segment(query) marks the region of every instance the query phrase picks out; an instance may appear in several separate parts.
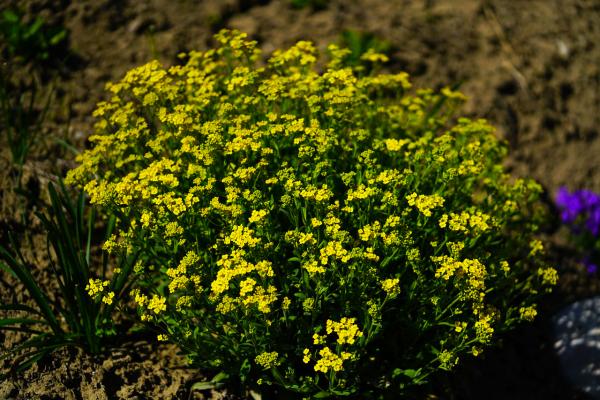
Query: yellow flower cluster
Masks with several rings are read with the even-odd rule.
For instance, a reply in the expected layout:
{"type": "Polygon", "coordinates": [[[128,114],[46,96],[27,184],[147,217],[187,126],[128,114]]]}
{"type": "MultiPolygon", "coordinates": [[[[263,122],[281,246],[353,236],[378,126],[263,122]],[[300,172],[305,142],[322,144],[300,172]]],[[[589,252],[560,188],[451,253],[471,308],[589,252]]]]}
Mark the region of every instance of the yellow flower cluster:
{"type": "Polygon", "coordinates": [[[331,370],[338,372],[343,370],[343,362],[351,358],[351,353],[342,351],[339,355],[333,352],[332,352],[330,348],[326,346],[318,352],[320,357],[316,362],[314,368],[315,371],[325,373],[329,372],[331,370]]]}
{"type": "Polygon", "coordinates": [[[547,285],[552,286],[557,284],[558,280],[558,274],[555,268],[549,267],[545,268],[539,268],[538,270],[538,274],[541,278],[544,285],[547,285]]]}
{"type": "Polygon", "coordinates": [[[147,307],[149,310],[156,314],[160,314],[162,312],[166,311],[166,298],[156,295],[154,295],[148,302],[147,307]]]}
{"type": "Polygon", "coordinates": [[[438,356],[438,359],[440,363],[442,369],[449,370],[453,368],[458,362],[459,360],[457,356],[451,352],[447,350],[442,350],[438,356]]]}
{"type": "Polygon", "coordinates": [[[313,200],[319,202],[328,201],[333,195],[325,183],[321,188],[317,188],[313,186],[309,186],[309,187],[300,191],[300,196],[305,199],[309,200],[313,200]]]}
{"type": "Polygon", "coordinates": [[[268,212],[267,210],[252,210],[252,214],[248,221],[251,223],[257,223],[264,219],[268,212]]]}
{"type": "Polygon", "coordinates": [[[169,289],[172,293],[180,289],[185,289],[189,281],[196,282],[200,281],[200,276],[193,273],[193,270],[199,261],[199,256],[193,251],[189,251],[182,259],[176,268],[168,268],[166,271],[166,275],[171,278],[171,282],[169,284],[169,289]]]}
{"type": "Polygon", "coordinates": [[[438,267],[435,272],[435,277],[443,279],[447,281],[455,275],[467,284],[464,295],[475,302],[475,308],[480,306],[486,290],[485,280],[487,276],[487,271],[485,266],[477,259],[465,259],[461,261],[455,259],[449,256],[441,256],[431,257],[431,259],[438,267]]]}
{"type": "Polygon", "coordinates": [[[227,244],[235,243],[238,247],[243,248],[246,246],[253,247],[260,243],[260,239],[253,237],[254,231],[247,227],[240,225],[236,225],[233,229],[230,235],[224,238],[224,243],[227,244]]]}
{"type": "Polygon", "coordinates": [[[380,222],[376,221],[372,224],[368,224],[358,230],[358,234],[361,240],[365,242],[369,242],[378,236],[380,229],[381,231],[381,227],[380,222]]]}
{"type": "Polygon", "coordinates": [[[274,285],[269,285],[267,289],[265,289],[262,287],[255,287],[253,291],[249,294],[242,298],[242,304],[246,306],[256,306],[258,311],[265,314],[271,312],[271,307],[273,303],[277,300],[277,290],[274,285]]]}
{"type": "Polygon", "coordinates": [[[359,329],[355,322],[357,320],[354,318],[348,318],[344,317],[339,321],[327,320],[326,325],[326,330],[328,334],[336,333],[338,337],[336,342],[339,344],[354,344],[356,338],[362,337],[363,333],[359,329]]]}
{"type": "Polygon", "coordinates": [[[279,356],[277,352],[264,352],[255,357],[255,362],[259,365],[266,369],[269,369],[279,364],[278,360],[278,356],[279,356]]]}
{"type": "Polygon", "coordinates": [[[348,262],[351,258],[351,253],[345,249],[340,241],[329,241],[324,247],[320,249],[320,256],[321,264],[327,265],[330,258],[330,256],[344,263],[348,262]]]}
{"type": "Polygon", "coordinates": [[[488,343],[491,339],[494,332],[494,328],[492,326],[492,314],[485,314],[480,316],[479,320],[476,321],[474,325],[475,330],[477,339],[482,343],[488,343]]]}
{"type": "Polygon", "coordinates": [[[436,194],[432,195],[418,195],[414,192],[406,196],[406,200],[408,201],[408,205],[416,207],[424,216],[430,217],[432,214],[431,210],[435,208],[443,206],[444,202],[444,198],[436,194]]]}
{"type": "Polygon", "coordinates": [[[450,227],[448,228],[453,231],[458,231],[466,233],[473,232],[483,232],[489,230],[490,228],[489,222],[491,217],[490,216],[479,211],[473,213],[465,212],[464,211],[459,214],[456,213],[444,214],[440,217],[439,226],[442,228],[450,227]]]}
{"type": "Polygon", "coordinates": [[[114,302],[113,301],[115,294],[114,292],[110,291],[103,295],[102,302],[106,304],[110,305],[114,302]]]}
{"type": "Polygon", "coordinates": [[[389,278],[391,279],[386,279],[380,282],[383,289],[388,295],[388,296],[393,297],[397,296],[400,292],[399,279],[397,278],[389,278]]]}
{"type": "Polygon", "coordinates": [[[394,139],[385,139],[384,141],[387,149],[388,150],[393,152],[401,150],[403,146],[410,142],[409,141],[405,139],[400,140],[394,139]]]}
{"type": "MultiPolygon", "coordinates": [[[[363,333],[359,329],[355,318],[350,318],[344,317],[337,321],[328,319],[326,322],[326,335],[313,334],[313,344],[323,346],[318,352],[318,358],[315,359],[314,371],[326,373],[330,371],[339,372],[343,370],[344,361],[353,358],[353,353],[346,351],[342,351],[339,346],[343,345],[347,346],[355,344],[357,338],[363,337],[363,333]],[[337,351],[332,351],[330,347],[326,345],[327,341],[327,335],[336,335],[337,351]]],[[[306,364],[310,362],[312,358],[310,349],[304,347],[303,354],[303,362],[306,364]]]]}
{"type": "Polygon", "coordinates": [[[310,275],[313,275],[326,272],[324,267],[319,265],[318,261],[314,260],[307,262],[303,264],[303,268],[305,268],[310,275]]]}
{"type": "Polygon", "coordinates": [[[102,293],[105,289],[105,288],[109,286],[110,282],[106,280],[107,281],[103,281],[100,279],[91,279],[90,277],[88,284],[87,286],[86,284],[86,290],[91,297],[95,297],[97,294],[102,293]]]}
{"type": "Polygon", "coordinates": [[[542,253],[544,251],[544,247],[542,242],[538,239],[535,239],[530,242],[530,256],[534,256],[534,255],[542,253]]]}
{"type": "Polygon", "coordinates": [[[355,189],[348,189],[347,200],[348,202],[356,200],[363,200],[373,196],[377,193],[377,189],[373,187],[369,187],[362,184],[355,189]]]}
{"type": "Polygon", "coordinates": [[[537,315],[537,311],[535,305],[531,305],[533,306],[526,307],[522,307],[519,309],[519,313],[521,318],[527,321],[533,321],[537,315]]]}

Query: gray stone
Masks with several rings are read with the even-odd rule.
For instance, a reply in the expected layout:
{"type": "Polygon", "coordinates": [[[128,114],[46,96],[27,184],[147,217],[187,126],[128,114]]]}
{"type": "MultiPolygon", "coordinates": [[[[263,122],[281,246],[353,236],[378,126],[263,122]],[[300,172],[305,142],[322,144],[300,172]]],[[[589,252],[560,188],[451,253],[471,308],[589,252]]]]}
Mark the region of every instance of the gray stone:
{"type": "Polygon", "coordinates": [[[560,360],[561,368],[566,378],[576,387],[594,399],[600,399],[600,296],[575,302],[566,307],[556,314],[553,320],[554,330],[554,349],[560,360]]]}

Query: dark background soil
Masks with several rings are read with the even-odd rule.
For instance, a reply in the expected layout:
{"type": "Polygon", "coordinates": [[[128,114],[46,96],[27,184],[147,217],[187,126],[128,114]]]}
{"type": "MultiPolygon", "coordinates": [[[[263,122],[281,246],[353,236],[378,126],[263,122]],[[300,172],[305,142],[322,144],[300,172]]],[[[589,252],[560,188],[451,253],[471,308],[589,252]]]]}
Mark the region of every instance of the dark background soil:
{"type": "MultiPolygon", "coordinates": [[[[488,118],[498,129],[498,135],[510,144],[509,168],[515,175],[535,177],[546,188],[549,199],[560,185],[600,191],[600,68],[600,0],[330,0],[323,9],[293,9],[288,0],[151,0],[97,0],[91,1],[48,0],[0,1],[0,9],[20,5],[30,18],[40,15],[50,24],[61,24],[70,31],[69,46],[72,53],[55,79],[56,99],[45,128],[49,137],[40,143],[25,167],[34,184],[42,184],[73,165],[72,157],[63,151],[53,151],[56,147],[49,138],[62,137],[81,149],[92,130],[91,113],[96,102],[105,96],[104,83],[120,79],[127,70],[154,58],[173,65],[179,52],[211,47],[211,36],[222,27],[238,28],[250,34],[267,54],[302,39],[313,40],[320,48],[339,39],[342,31],[348,29],[371,33],[391,43],[389,70],[409,72],[416,87],[438,87],[458,84],[469,99],[464,111],[468,116],[488,118]]],[[[468,361],[456,374],[435,383],[428,391],[433,398],[476,399],[584,399],[562,379],[549,342],[549,315],[568,300],[597,293],[598,283],[572,262],[559,234],[554,236],[556,256],[562,276],[559,291],[545,302],[540,320],[504,338],[502,347],[487,353],[482,359],[468,361]]],[[[153,346],[140,342],[117,349],[101,361],[66,350],[15,380],[0,382],[0,399],[133,399],[188,398],[187,385],[195,378],[194,372],[172,366],[185,364],[170,345],[153,346]]],[[[0,219],[5,226],[16,226],[15,215],[4,207],[0,219]]],[[[0,279],[0,296],[9,296],[11,281],[0,279]]],[[[16,342],[17,337],[5,337],[5,345],[16,342]]]]}

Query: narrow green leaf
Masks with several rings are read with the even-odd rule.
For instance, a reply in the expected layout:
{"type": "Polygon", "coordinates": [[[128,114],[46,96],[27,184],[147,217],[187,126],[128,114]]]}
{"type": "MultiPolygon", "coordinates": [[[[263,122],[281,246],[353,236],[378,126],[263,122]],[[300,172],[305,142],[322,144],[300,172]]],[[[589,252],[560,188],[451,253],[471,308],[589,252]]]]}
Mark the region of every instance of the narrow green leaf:
{"type": "Polygon", "coordinates": [[[215,389],[217,384],[209,381],[204,381],[206,382],[199,382],[195,383],[191,386],[191,390],[199,390],[199,391],[215,389]]]}
{"type": "Polygon", "coordinates": [[[0,246],[0,256],[15,273],[26,288],[40,309],[44,317],[48,322],[52,329],[56,333],[63,333],[53,312],[48,298],[40,289],[34,280],[27,268],[19,264],[4,247],[0,246]]]}
{"type": "Polygon", "coordinates": [[[13,277],[15,277],[16,279],[17,276],[11,268],[3,262],[0,262],[0,269],[1,269],[13,277]]]}

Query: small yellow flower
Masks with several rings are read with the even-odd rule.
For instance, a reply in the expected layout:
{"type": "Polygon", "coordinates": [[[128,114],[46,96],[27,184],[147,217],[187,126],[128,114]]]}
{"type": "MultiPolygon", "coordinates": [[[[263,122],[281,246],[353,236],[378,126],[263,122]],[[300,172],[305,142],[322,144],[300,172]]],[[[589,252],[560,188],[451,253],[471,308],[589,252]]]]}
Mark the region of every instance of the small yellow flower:
{"type": "Polygon", "coordinates": [[[310,350],[307,348],[306,347],[303,351],[303,361],[305,364],[309,363],[311,359],[310,354],[310,350]]]}
{"type": "Polygon", "coordinates": [[[459,321],[455,322],[455,331],[458,333],[462,332],[467,327],[467,323],[465,322],[457,322],[459,321]]]}
{"type": "Polygon", "coordinates": [[[538,270],[538,274],[542,279],[542,284],[552,286],[557,284],[558,280],[558,275],[557,270],[551,267],[547,267],[549,268],[539,268],[538,270]]]}
{"type": "Polygon", "coordinates": [[[313,336],[313,344],[317,345],[325,343],[326,337],[325,335],[319,335],[316,333],[314,333],[313,336]]]}
{"type": "Polygon", "coordinates": [[[521,307],[519,311],[521,319],[528,321],[533,321],[537,315],[537,311],[534,304],[533,306],[525,307],[521,307]]]}
{"type": "Polygon", "coordinates": [[[105,294],[102,299],[102,302],[109,305],[113,303],[113,299],[115,295],[115,293],[111,291],[105,294]]]}
{"type": "Polygon", "coordinates": [[[532,256],[543,253],[544,249],[543,243],[539,240],[535,239],[530,242],[530,256],[532,256]]]}
{"type": "Polygon", "coordinates": [[[165,334],[160,334],[158,335],[157,336],[157,340],[160,341],[168,341],[168,336],[165,334]]]}
{"type": "Polygon", "coordinates": [[[147,308],[156,314],[160,314],[162,312],[166,311],[166,299],[163,297],[156,295],[155,295],[149,300],[147,308]]]}

